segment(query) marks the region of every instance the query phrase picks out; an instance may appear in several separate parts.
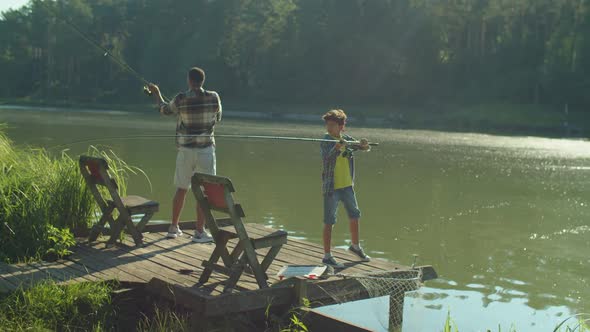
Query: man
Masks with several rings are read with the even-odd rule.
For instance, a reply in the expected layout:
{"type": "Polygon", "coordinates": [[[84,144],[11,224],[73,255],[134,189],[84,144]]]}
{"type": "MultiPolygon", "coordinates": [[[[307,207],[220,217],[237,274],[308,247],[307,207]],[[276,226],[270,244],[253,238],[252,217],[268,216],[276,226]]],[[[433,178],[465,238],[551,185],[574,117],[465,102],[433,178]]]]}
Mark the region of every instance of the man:
{"type": "MultiPolygon", "coordinates": [[[[157,85],[152,83],[148,85],[149,90],[155,97],[161,114],[177,116],[176,145],[178,149],[174,182],[177,189],[173,199],[172,223],[167,234],[167,238],[175,238],[183,234],[178,225],[179,219],[184,203],[187,192],[190,188],[192,175],[196,172],[216,175],[216,164],[214,130],[215,124],[221,120],[222,108],[219,96],[216,92],[204,90],[205,73],[202,69],[195,67],[188,71],[187,83],[189,88],[186,92],[178,94],[169,102],[164,101],[157,85]]],[[[203,243],[213,241],[212,237],[204,228],[204,215],[197,206],[197,223],[192,242],[203,243]]]]}

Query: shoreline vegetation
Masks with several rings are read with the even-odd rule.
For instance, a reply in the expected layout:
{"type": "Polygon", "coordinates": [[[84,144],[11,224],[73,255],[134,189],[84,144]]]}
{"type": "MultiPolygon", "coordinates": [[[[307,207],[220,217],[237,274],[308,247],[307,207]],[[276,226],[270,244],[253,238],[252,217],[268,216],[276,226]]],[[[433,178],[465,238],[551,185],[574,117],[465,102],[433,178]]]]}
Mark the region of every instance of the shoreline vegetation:
{"type": "MultiPolygon", "coordinates": [[[[470,106],[433,105],[428,109],[389,107],[381,105],[372,106],[348,104],[334,105],[318,103],[313,105],[297,104],[282,105],[278,103],[263,102],[259,104],[231,102],[224,102],[224,118],[263,121],[276,121],[300,123],[315,123],[323,112],[332,108],[342,108],[350,114],[348,122],[358,127],[450,131],[517,136],[543,136],[557,138],[586,138],[590,133],[590,113],[569,110],[565,104],[561,108],[527,104],[492,103],[470,106]]],[[[19,99],[0,99],[0,109],[25,109],[59,111],[65,110],[127,112],[141,113],[155,111],[155,107],[152,103],[138,104],[115,104],[87,103],[68,101],[50,101],[23,98],[19,99]]]]}
{"type": "MultiPolygon", "coordinates": [[[[57,259],[71,253],[70,248],[76,244],[74,234],[85,234],[96,220],[97,205],[81,176],[77,159],[70,156],[65,152],[58,156],[51,156],[44,148],[16,146],[4,132],[4,125],[0,124],[0,228],[0,262],[10,263],[57,259]]],[[[138,169],[128,165],[111,151],[101,151],[91,146],[87,154],[106,158],[111,166],[111,173],[117,180],[121,193],[125,194],[128,173],[142,172],[138,169]]]]}

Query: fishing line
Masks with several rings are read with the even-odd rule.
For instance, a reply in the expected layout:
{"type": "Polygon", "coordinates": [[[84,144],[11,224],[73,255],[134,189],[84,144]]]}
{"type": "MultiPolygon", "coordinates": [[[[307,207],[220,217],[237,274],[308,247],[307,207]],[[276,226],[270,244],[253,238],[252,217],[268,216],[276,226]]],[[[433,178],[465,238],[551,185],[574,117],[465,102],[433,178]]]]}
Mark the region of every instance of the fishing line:
{"type": "MultiPolygon", "coordinates": [[[[52,8],[43,1],[39,1],[38,3],[42,4],[53,16],[60,20],[81,36],[83,39],[100,50],[104,57],[108,57],[121,68],[129,73],[143,84],[144,84],[143,90],[146,94],[151,96],[152,94],[147,87],[151,83],[147,80],[134,69],[123,60],[117,57],[111,53],[109,49],[108,49],[89,37],[74,24],[68,20],[60,16],[59,13],[52,8]]],[[[166,96],[162,96],[167,100],[166,96]]]]}

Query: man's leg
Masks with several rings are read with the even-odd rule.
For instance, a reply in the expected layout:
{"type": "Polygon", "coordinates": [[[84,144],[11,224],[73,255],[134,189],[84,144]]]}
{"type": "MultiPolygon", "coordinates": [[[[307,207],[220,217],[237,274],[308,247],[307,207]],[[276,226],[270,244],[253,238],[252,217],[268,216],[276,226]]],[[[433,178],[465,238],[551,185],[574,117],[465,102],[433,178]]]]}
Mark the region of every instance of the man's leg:
{"type": "Polygon", "coordinates": [[[185,189],[177,188],[176,192],[173,199],[172,223],[173,226],[177,226],[179,222],[180,215],[182,211],[184,204],[187,191],[187,189],[185,189]]]}
{"type": "MultiPolygon", "coordinates": [[[[196,162],[195,167],[196,172],[204,173],[207,174],[216,175],[216,159],[215,146],[211,146],[201,149],[197,149],[196,162]]],[[[196,206],[196,227],[195,234],[204,234],[208,239],[213,240],[208,233],[204,233],[205,219],[204,212],[200,208],[197,201],[196,206]]],[[[196,242],[200,242],[198,239],[196,242]]]]}
{"type": "Polygon", "coordinates": [[[204,225],[205,221],[204,218],[204,214],[197,202],[196,209],[197,220],[196,223],[196,231],[199,231],[197,232],[202,233],[204,230],[204,225]]]}
{"type": "Polygon", "coordinates": [[[167,236],[169,238],[175,238],[183,234],[178,225],[180,216],[184,205],[186,194],[190,185],[190,176],[192,172],[190,151],[184,148],[179,148],[177,155],[174,179],[174,183],[177,188],[173,199],[172,216],[172,224],[169,229],[167,236]]]}

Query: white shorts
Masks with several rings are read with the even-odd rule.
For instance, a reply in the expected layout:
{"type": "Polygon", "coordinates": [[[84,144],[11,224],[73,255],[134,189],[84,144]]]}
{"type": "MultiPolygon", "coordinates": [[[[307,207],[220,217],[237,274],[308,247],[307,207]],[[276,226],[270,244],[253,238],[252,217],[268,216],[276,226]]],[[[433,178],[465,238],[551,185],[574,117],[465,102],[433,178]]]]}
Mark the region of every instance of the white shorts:
{"type": "Polygon", "coordinates": [[[197,172],[216,175],[216,162],[215,147],[212,145],[206,148],[189,148],[179,147],[177,155],[174,183],[177,188],[184,189],[190,189],[191,185],[191,179],[194,173],[197,172]]]}

